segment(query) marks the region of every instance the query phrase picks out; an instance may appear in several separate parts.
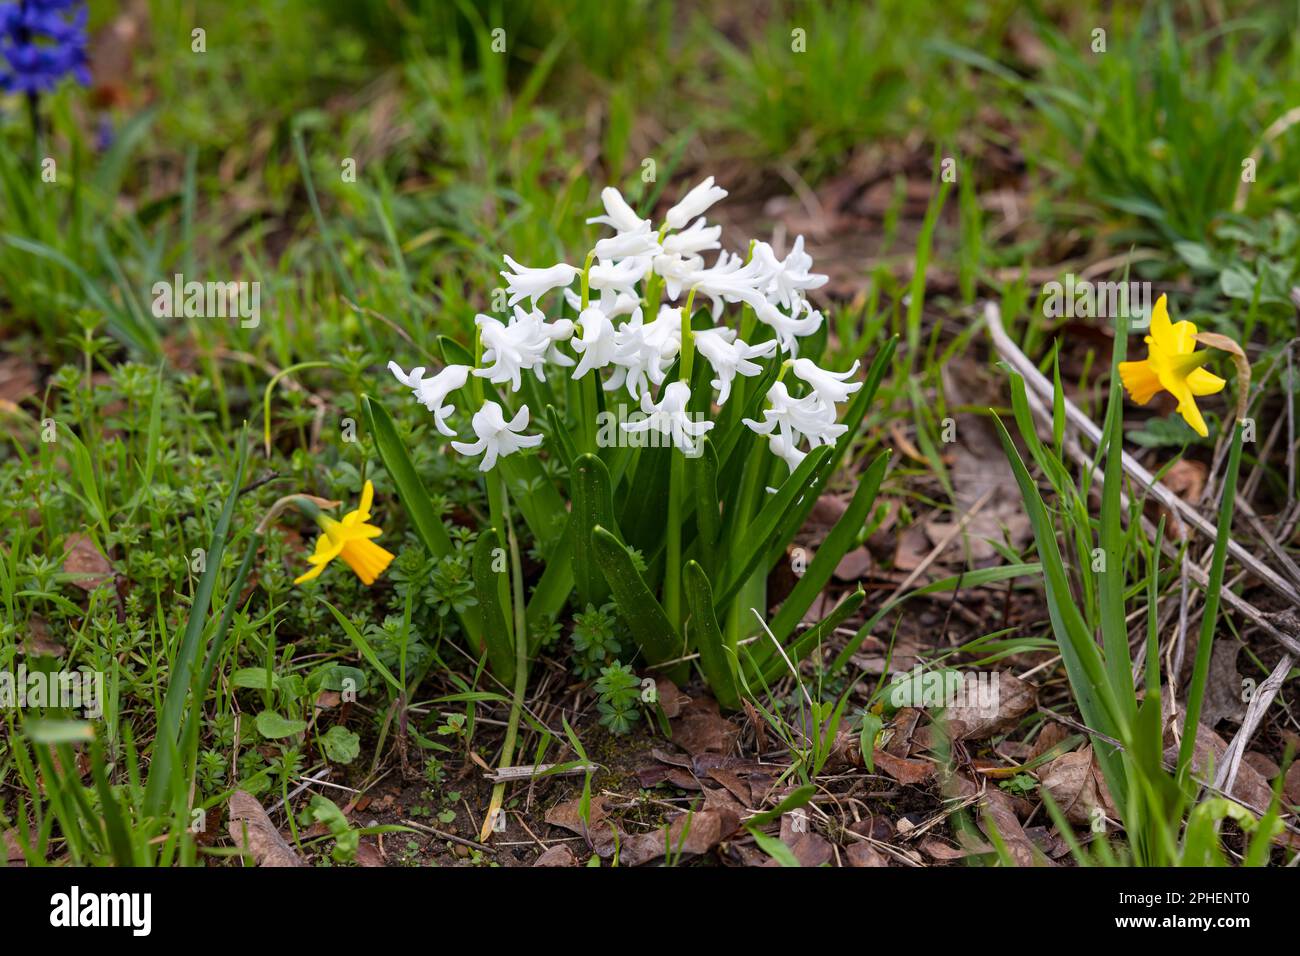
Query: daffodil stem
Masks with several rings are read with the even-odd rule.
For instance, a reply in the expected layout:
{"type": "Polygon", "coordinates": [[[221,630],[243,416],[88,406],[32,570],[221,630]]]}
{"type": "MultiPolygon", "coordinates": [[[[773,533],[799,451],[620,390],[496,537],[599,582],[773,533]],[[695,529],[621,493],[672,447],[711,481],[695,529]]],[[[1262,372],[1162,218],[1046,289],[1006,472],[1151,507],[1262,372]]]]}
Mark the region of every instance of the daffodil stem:
{"type": "MultiPolygon", "coordinates": [[[[502,769],[512,765],[527,683],[527,636],[522,571],[519,547],[508,504],[508,491],[504,476],[498,470],[498,491],[493,497],[497,503],[494,518],[499,517],[503,523],[494,526],[505,529],[510,555],[510,562],[514,641],[516,655],[513,693],[499,765],[502,769]]],[[[495,820],[503,805],[505,782],[500,782],[494,786],[480,835],[480,841],[486,841],[494,829],[495,820]]]]}

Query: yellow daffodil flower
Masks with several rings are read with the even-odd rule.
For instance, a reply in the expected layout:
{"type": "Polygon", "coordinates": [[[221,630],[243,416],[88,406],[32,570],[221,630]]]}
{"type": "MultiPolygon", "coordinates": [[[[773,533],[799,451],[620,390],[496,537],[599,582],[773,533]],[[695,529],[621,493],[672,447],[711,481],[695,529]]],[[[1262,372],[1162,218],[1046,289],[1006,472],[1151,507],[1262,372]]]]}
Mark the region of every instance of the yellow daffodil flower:
{"type": "Polygon", "coordinates": [[[315,553],[307,559],[313,568],[293,581],[298,584],[315,578],[321,574],[327,564],[336,557],[341,557],[366,586],[371,585],[393,560],[394,555],[370,540],[381,535],[381,529],[368,523],[373,495],[373,485],[368,479],[364,486],[359,507],[338,520],[320,513],[315,518],[322,531],[316,542],[315,553]]]}
{"type": "Polygon", "coordinates": [[[1149,335],[1144,338],[1150,350],[1146,360],[1120,363],[1119,372],[1124,386],[1137,404],[1144,405],[1161,390],[1170,392],[1178,401],[1177,410],[1194,430],[1204,438],[1208,435],[1207,426],[1195,402],[1195,397],[1215,394],[1225,387],[1226,381],[1201,367],[1213,356],[1210,350],[1195,351],[1197,328],[1190,320],[1171,323],[1167,308],[1167,296],[1161,295],[1153,308],[1149,335]]]}

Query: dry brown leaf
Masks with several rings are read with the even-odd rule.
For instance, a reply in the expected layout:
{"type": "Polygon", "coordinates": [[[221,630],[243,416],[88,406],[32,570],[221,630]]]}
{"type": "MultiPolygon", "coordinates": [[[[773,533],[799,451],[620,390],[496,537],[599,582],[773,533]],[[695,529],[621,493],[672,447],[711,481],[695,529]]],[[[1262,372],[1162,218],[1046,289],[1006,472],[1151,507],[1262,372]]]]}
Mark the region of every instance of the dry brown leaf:
{"type": "Polygon", "coordinates": [[[845,854],[851,867],[886,867],[890,864],[884,855],[868,844],[856,842],[847,847],[845,854]]]}
{"type": "Polygon", "coordinates": [[[1257,751],[1250,751],[1243,755],[1243,761],[1259,773],[1265,780],[1270,782],[1276,778],[1281,771],[1280,766],[1271,758],[1267,755],[1257,751]]]}
{"type": "Polygon", "coordinates": [[[319,711],[327,711],[337,706],[340,702],[342,698],[340,692],[326,689],[319,692],[314,702],[315,709],[319,711]]]}
{"type": "Polygon", "coordinates": [[[287,843],[272,823],[263,807],[251,794],[237,789],[230,796],[228,830],[233,841],[245,852],[251,855],[260,867],[299,867],[307,865],[294,848],[287,843]]]}
{"type": "Polygon", "coordinates": [[[1006,671],[1000,671],[988,678],[992,700],[987,702],[977,698],[975,679],[971,677],[966,705],[949,707],[944,710],[943,717],[949,738],[955,740],[981,740],[1014,727],[1024,715],[1037,706],[1036,688],[1006,671]]]}
{"type": "Polygon", "coordinates": [[[967,848],[953,847],[936,838],[927,837],[920,842],[919,849],[932,859],[941,862],[949,862],[962,859],[968,856],[991,852],[992,848],[986,845],[978,845],[967,848]]]}
{"type": "Polygon", "coordinates": [[[366,867],[384,867],[386,863],[382,852],[376,844],[369,840],[362,840],[359,844],[356,856],[356,861],[359,866],[366,867]]]}
{"type": "Polygon", "coordinates": [[[859,547],[848,552],[841,558],[834,571],[834,578],[844,582],[852,582],[857,581],[864,577],[871,569],[873,562],[870,552],[864,547],[859,547]]]}
{"type": "Polygon", "coordinates": [[[1065,740],[1070,736],[1070,731],[1062,724],[1055,722],[1047,722],[1036,738],[1034,744],[1025,758],[1027,762],[1036,760],[1044,754],[1065,740]]]}
{"type": "MultiPolygon", "coordinates": [[[[662,857],[669,851],[676,857],[686,858],[707,853],[736,831],[740,821],[739,814],[726,810],[703,810],[690,814],[680,813],[668,827],[623,837],[619,854],[620,863],[629,866],[637,866],[662,857]]],[[[613,852],[613,844],[597,847],[598,854],[609,855],[613,852]]]]}
{"type": "Polygon", "coordinates": [[[579,865],[578,861],[571,848],[565,844],[556,844],[545,850],[533,863],[533,867],[575,867],[579,865]]]}
{"type": "Polygon", "coordinates": [[[1088,825],[1092,823],[1095,812],[1099,809],[1112,820],[1117,814],[1090,745],[1079,750],[1061,755],[1048,763],[1039,772],[1040,784],[1058,805],[1068,820],[1077,825],[1088,825]]]}
{"type": "Polygon", "coordinates": [[[992,840],[991,830],[995,830],[1017,866],[1032,866],[1036,862],[1032,842],[1026,834],[1015,811],[1015,805],[1008,795],[996,787],[981,788],[965,774],[959,773],[952,778],[956,790],[964,798],[976,797],[977,805],[980,811],[975,815],[981,830],[992,840]]]}
{"type": "Polygon", "coordinates": [[[109,562],[99,551],[88,537],[79,533],[73,533],[65,540],[65,546],[68,550],[63,565],[64,572],[73,576],[70,582],[86,591],[93,591],[114,575],[109,562]]]}
{"type": "Polygon", "coordinates": [[[1168,488],[1189,504],[1195,505],[1199,503],[1206,483],[1207,473],[1207,466],[1202,462],[1186,459],[1182,459],[1172,464],[1164,473],[1161,480],[1168,488]]]}
{"type": "Polygon", "coordinates": [[[876,768],[904,785],[916,785],[930,778],[935,772],[935,765],[929,761],[900,758],[884,750],[876,749],[873,754],[876,768]]]}
{"type": "Polygon", "coordinates": [[[659,704],[663,710],[666,717],[671,718],[678,716],[683,706],[690,702],[691,698],[680,690],[675,683],[665,677],[657,677],[656,682],[656,691],[659,704]]]}
{"type": "Polygon", "coordinates": [[[748,807],[752,802],[752,789],[736,772],[720,767],[706,771],[709,777],[727,789],[736,799],[742,807],[748,807]]]}
{"type": "Polygon", "coordinates": [[[1237,669],[1237,660],[1243,645],[1237,639],[1215,640],[1211,653],[1211,661],[1202,710],[1201,721],[1207,727],[1214,728],[1223,719],[1239,722],[1244,718],[1246,705],[1243,699],[1243,680],[1237,669]]]}
{"type": "Polygon", "coordinates": [[[917,731],[922,714],[918,708],[904,707],[898,710],[890,724],[891,735],[884,749],[894,756],[906,757],[911,754],[913,747],[913,738],[917,731]]]}
{"type": "Polygon", "coordinates": [[[0,358],[0,402],[9,407],[16,407],[21,402],[37,393],[37,368],[29,356],[12,355],[0,358]]]}
{"type": "Polygon", "coordinates": [[[1291,764],[1284,779],[1283,791],[1286,798],[1291,804],[1300,804],[1300,760],[1291,764]]]}
{"type": "MultiPolygon", "coordinates": [[[[25,858],[18,837],[17,832],[13,829],[7,829],[1,833],[6,853],[6,861],[8,866],[26,866],[25,858]]],[[[37,836],[35,832],[29,832],[29,845],[34,844],[37,836]]]]}
{"type": "Polygon", "coordinates": [[[850,500],[845,496],[830,494],[825,494],[820,496],[814,504],[809,514],[806,524],[822,529],[823,533],[836,525],[847,509],[850,500]]]}
{"type": "Polygon", "coordinates": [[[22,652],[28,656],[45,656],[62,657],[66,652],[65,648],[51,637],[48,624],[41,616],[33,614],[28,623],[28,632],[22,644],[22,652]]]}
{"type": "MultiPolygon", "coordinates": [[[[575,798],[556,805],[546,812],[544,819],[548,824],[560,827],[583,837],[589,833],[587,825],[581,818],[581,798],[575,798]]],[[[591,798],[589,805],[589,818],[591,834],[595,837],[604,828],[601,826],[607,815],[605,807],[605,798],[602,794],[591,798]]]]}
{"type": "MultiPolygon", "coordinates": [[[[1227,742],[1211,729],[1200,724],[1193,750],[1192,767],[1193,773],[1202,780],[1208,778],[1212,770],[1216,772],[1222,765],[1227,742]]],[[[1239,767],[1235,783],[1229,795],[1258,810],[1267,809],[1272,798],[1271,788],[1260,773],[1243,760],[1239,767]]],[[[1177,760],[1179,747],[1171,742],[1164,752],[1165,760],[1172,762],[1177,760]]]]}
{"type": "Polygon", "coordinates": [[[893,566],[896,570],[909,572],[918,568],[931,550],[931,546],[926,537],[925,533],[916,525],[912,525],[903,531],[897,536],[893,558],[893,566]]]}
{"type": "Polygon", "coordinates": [[[754,733],[756,750],[761,753],[767,750],[767,727],[764,719],[748,699],[742,698],[741,703],[754,733]]]}
{"type": "MultiPolygon", "coordinates": [[[[781,816],[780,839],[791,851],[802,867],[819,867],[828,863],[833,859],[834,851],[830,842],[819,833],[807,825],[807,816],[798,817],[788,813],[781,816]],[[795,819],[803,819],[803,829],[795,830],[795,819]]],[[[777,861],[773,860],[766,865],[773,866],[780,865],[777,861]]]]}
{"type": "Polygon", "coordinates": [[[692,700],[681,709],[678,717],[671,720],[672,742],[693,755],[707,752],[730,753],[739,735],[739,729],[720,715],[717,702],[711,698],[702,697],[692,700]]]}

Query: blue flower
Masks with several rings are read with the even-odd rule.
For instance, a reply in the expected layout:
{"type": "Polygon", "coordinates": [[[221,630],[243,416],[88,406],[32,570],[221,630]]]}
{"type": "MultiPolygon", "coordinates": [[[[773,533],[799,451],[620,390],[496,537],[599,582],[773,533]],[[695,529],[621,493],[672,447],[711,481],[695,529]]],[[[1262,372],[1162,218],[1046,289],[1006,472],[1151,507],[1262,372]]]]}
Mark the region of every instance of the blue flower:
{"type": "Polygon", "coordinates": [[[0,90],[11,93],[25,93],[32,95],[53,90],[61,80],[70,75],[85,86],[91,81],[86,58],[86,10],[83,0],[18,0],[0,4],[0,90]]]}

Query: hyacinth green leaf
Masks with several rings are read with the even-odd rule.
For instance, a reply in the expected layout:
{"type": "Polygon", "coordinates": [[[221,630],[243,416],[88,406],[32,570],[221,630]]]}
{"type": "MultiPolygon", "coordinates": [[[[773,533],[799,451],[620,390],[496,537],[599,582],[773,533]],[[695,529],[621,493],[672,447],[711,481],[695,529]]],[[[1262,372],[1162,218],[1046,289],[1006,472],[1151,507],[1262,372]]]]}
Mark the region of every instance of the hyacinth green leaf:
{"type": "Polygon", "coordinates": [[[712,443],[707,436],[702,439],[700,456],[687,460],[686,471],[687,479],[691,487],[691,495],[694,501],[697,532],[697,549],[701,562],[710,569],[716,565],[716,548],[720,532],[721,520],[718,490],[718,458],[712,443]]]}
{"type": "Polygon", "coordinates": [[[698,562],[688,560],[684,574],[685,594],[689,615],[687,629],[700,656],[700,666],[717,701],[723,708],[734,710],[739,708],[740,700],[735,678],[735,669],[737,665],[736,648],[727,643],[718,623],[709,580],[704,570],[698,562]]]}
{"type": "Polygon", "coordinates": [[[571,514],[566,522],[564,533],[547,561],[541,577],[531,593],[526,608],[526,621],[529,632],[529,655],[535,654],[544,622],[552,621],[561,611],[574,587],[572,550],[573,546],[575,522],[571,514]]]}
{"type": "Polygon", "coordinates": [[[603,605],[609,594],[609,587],[602,572],[592,539],[592,533],[596,527],[605,527],[617,536],[617,525],[614,520],[612,490],[608,471],[603,461],[594,455],[582,454],[575,460],[570,484],[572,503],[571,519],[574,529],[572,544],[573,578],[580,607],[603,605]]]}
{"type": "MultiPolygon", "coordinates": [[[[449,536],[418,476],[409,455],[392,419],[380,401],[366,395],[363,401],[370,429],[380,458],[393,481],[401,502],[419,539],[431,556],[441,559],[453,553],[453,547],[449,536]]],[[[467,633],[477,642],[481,634],[481,626],[477,612],[471,610],[457,615],[467,633]]]]}
{"type": "Polygon", "coordinates": [[[483,627],[483,637],[493,674],[505,685],[511,685],[515,671],[515,650],[513,637],[502,595],[507,578],[507,565],[497,530],[493,528],[482,531],[476,542],[472,562],[472,574],[483,627]]]}
{"type": "MultiPolygon", "coordinates": [[[[683,646],[681,639],[658,601],[648,587],[635,565],[631,552],[611,531],[597,525],[592,533],[597,558],[619,610],[642,653],[650,664],[659,664],[682,656],[683,646]]],[[[666,672],[672,678],[679,679],[687,672],[683,664],[666,672]]]]}

